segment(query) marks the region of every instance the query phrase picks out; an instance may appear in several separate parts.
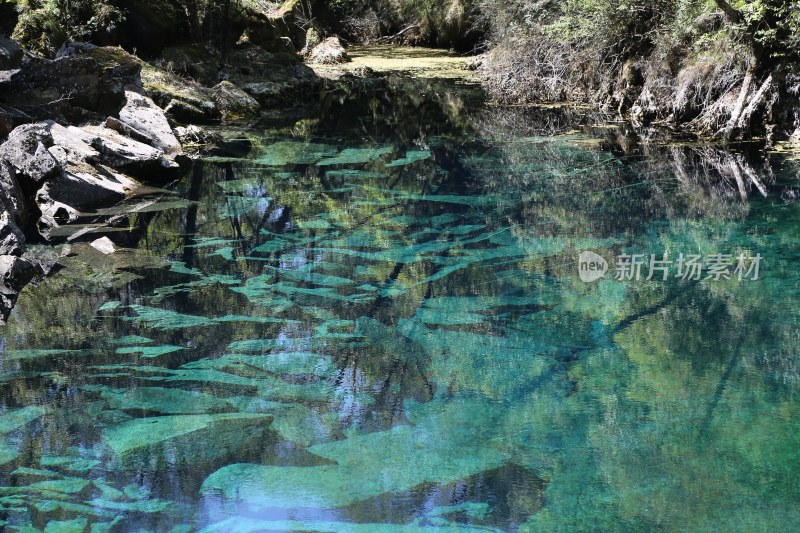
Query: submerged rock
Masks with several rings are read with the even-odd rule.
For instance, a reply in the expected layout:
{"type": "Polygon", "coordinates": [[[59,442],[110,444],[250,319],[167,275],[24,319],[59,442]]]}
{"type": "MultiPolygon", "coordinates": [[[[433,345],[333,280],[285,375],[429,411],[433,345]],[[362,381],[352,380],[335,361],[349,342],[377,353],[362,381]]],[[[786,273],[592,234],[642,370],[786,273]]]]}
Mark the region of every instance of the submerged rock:
{"type": "Polygon", "coordinates": [[[97,239],[90,244],[91,247],[99,251],[104,254],[109,255],[115,253],[117,249],[114,243],[107,237],[103,237],[98,239],[97,239]]]}
{"type": "Polygon", "coordinates": [[[104,442],[122,464],[132,466],[149,463],[154,457],[164,457],[176,462],[191,465],[209,465],[238,453],[263,441],[264,434],[274,418],[268,415],[236,413],[200,414],[138,418],[107,428],[104,433],[104,442]]]}
{"type": "Polygon", "coordinates": [[[350,60],[344,47],[338,37],[329,37],[312,49],[309,55],[309,62],[321,64],[335,64],[347,62],[350,60]]]}

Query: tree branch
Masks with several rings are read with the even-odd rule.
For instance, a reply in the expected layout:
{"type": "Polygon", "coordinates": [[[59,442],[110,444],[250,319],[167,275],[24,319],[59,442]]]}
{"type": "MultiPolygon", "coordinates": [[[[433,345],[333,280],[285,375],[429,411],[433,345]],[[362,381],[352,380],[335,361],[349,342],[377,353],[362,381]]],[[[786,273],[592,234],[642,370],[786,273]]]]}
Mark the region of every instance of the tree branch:
{"type": "Polygon", "coordinates": [[[743,20],[742,14],[738,10],[732,6],[725,0],[715,0],[715,2],[718,6],[732,22],[737,23],[741,23],[743,20]]]}

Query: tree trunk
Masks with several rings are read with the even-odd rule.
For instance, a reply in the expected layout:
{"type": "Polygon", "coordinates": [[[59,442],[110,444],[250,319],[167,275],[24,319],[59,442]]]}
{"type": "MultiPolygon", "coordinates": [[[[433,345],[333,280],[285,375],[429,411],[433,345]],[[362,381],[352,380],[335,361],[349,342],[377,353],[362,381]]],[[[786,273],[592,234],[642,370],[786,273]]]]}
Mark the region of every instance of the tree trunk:
{"type": "Polygon", "coordinates": [[[720,135],[724,140],[730,140],[733,136],[740,118],[744,110],[746,101],[752,85],[754,74],[754,69],[752,65],[747,70],[740,92],[740,93],[729,120],[725,127],[721,130],[720,135]]]}
{"type": "Polygon", "coordinates": [[[202,29],[200,19],[199,10],[197,4],[197,0],[185,0],[186,13],[188,20],[191,40],[195,42],[202,40],[202,29]]]}
{"type": "Polygon", "coordinates": [[[745,133],[750,130],[750,126],[753,114],[763,101],[772,88],[773,84],[773,76],[770,74],[752,98],[749,104],[741,114],[735,126],[735,132],[745,133]]]}

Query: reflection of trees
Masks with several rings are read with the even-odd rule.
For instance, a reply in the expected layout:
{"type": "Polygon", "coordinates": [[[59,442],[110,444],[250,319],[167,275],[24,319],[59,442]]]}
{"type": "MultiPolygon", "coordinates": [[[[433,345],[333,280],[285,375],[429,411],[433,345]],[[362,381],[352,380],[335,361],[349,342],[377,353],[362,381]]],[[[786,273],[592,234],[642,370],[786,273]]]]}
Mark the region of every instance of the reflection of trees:
{"type": "MultiPolygon", "coordinates": [[[[415,145],[431,148],[433,160],[392,171],[375,162],[358,167],[384,175],[354,188],[346,180],[309,163],[272,168],[247,162],[198,164],[190,181],[181,185],[192,206],[148,215],[147,225],[138,225],[144,255],[182,262],[181,272],[131,268],[147,277],[112,289],[98,283],[90,290],[78,291],[63,276],[49,279],[20,304],[20,318],[8,327],[8,345],[88,348],[128,333],[146,334],[160,344],[177,343],[187,347],[176,357],[155,362],[174,369],[187,362],[221,356],[233,340],[286,338],[292,349],[330,352],[337,368],[332,378],[293,377],[291,384],[312,385],[326,378],[338,393],[335,402],[307,401],[302,406],[320,417],[334,414],[336,439],[353,431],[377,431],[400,424],[423,425],[439,440],[454,434],[502,452],[509,465],[447,486],[426,487],[423,495],[389,495],[346,510],[344,516],[374,517],[381,507],[406,497],[449,504],[469,496],[489,499],[483,487],[503,488],[509,527],[530,518],[531,530],[571,530],[662,527],[697,529],[713,523],[735,530],[736,505],[766,508],[764,524],[782,524],[778,510],[798,503],[791,452],[796,448],[797,324],[799,311],[792,291],[793,211],[770,213],[768,231],[748,231],[760,214],[757,201],[781,187],[764,162],[711,147],[644,145],[633,140],[535,136],[562,128],[563,120],[555,111],[544,128],[521,136],[515,117],[483,115],[478,126],[451,93],[436,101],[411,91],[392,108],[394,95],[373,94],[357,112],[343,113],[350,100],[328,103],[336,118],[318,121],[319,132],[357,130],[359,138],[332,143],[394,144],[396,156],[415,145]],[[574,251],[587,247],[610,253],[630,247],[677,251],[748,251],[774,258],[764,283],[580,284],[574,280],[574,251]],[[325,301],[316,294],[298,293],[287,310],[256,303],[212,277],[227,276],[240,283],[259,275],[306,290],[315,285],[289,273],[309,264],[323,265],[323,272],[346,277],[359,270],[375,290],[364,298],[325,301]],[[297,321],[290,324],[226,324],[161,332],[117,317],[96,319],[96,311],[108,299],[146,303],[158,294],[157,306],[187,314],[217,317],[232,313],[297,321]],[[447,309],[441,313],[474,315],[463,323],[427,323],[418,317],[439,297],[496,300],[475,312],[447,309]],[[317,343],[316,326],[343,320],[353,341],[317,343]],[[489,202],[477,206],[418,201],[424,195],[464,194],[481,193],[489,202]],[[337,254],[335,248],[370,254],[443,244],[410,257],[337,254]],[[286,238],[287,248],[258,252],[260,245],[286,238]],[[463,244],[476,235],[499,236],[496,243],[463,244]],[[480,254],[495,248],[514,248],[508,255],[480,254]],[[454,341],[447,346],[430,342],[429,334],[454,341]],[[442,121],[442,132],[426,129],[428,121],[442,121]],[[204,237],[225,243],[200,249],[204,237]],[[432,223],[441,214],[454,215],[451,221],[432,223]],[[393,128],[381,126],[385,112],[393,128]],[[247,187],[221,188],[244,181],[247,187]],[[465,234],[448,233],[466,225],[465,234]],[[330,225],[302,226],[321,220],[330,225]]],[[[92,380],[92,365],[119,362],[112,346],[106,352],[57,362],[48,370],[92,380]]],[[[13,379],[15,402],[46,401],[39,377],[13,379]]],[[[202,390],[221,397],[244,393],[234,387],[211,383],[169,384],[202,390]]],[[[124,388],[143,384],[139,377],[120,376],[113,383],[124,388]]],[[[25,370],[42,370],[50,361],[19,364],[25,370]]],[[[94,444],[100,436],[87,431],[82,437],[94,444]]],[[[268,447],[288,446],[275,437],[268,447]]]]}
{"type": "MultiPolygon", "coordinates": [[[[620,144],[616,138],[604,143],[577,137],[550,138],[536,136],[520,139],[520,132],[508,125],[507,111],[500,114],[502,118],[498,131],[492,130],[490,121],[484,116],[480,125],[496,142],[496,149],[506,165],[498,165],[490,160],[474,162],[475,171],[487,176],[486,185],[489,192],[520,191],[523,195],[525,216],[556,221],[554,229],[563,232],[565,227],[590,228],[594,233],[632,230],[651,221],[676,217],[711,217],[723,220],[743,220],[749,209],[747,200],[753,196],[768,196],[775,182],[771,165],[757,154],[731,152],[719,148],[687,145],[641,144],[628,140],[620,144]]],[[[513,127],[526,127],[515,121],[513,127]]]]}

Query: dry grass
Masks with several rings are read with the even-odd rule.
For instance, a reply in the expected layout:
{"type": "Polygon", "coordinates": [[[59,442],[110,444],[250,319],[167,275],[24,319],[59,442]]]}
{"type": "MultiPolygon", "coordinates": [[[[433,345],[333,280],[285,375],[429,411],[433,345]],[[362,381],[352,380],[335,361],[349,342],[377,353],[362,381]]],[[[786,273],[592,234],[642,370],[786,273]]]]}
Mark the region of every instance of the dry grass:
{"type": "Polygon", "coordinates": [[[419,78],[474,79],[474,74],[465,68],[466,58],[457,54],[442,50],[417,47],[401,47],[385,45],[352,46],[346,51],[352,60],[348,63],[337,65],[309,65],[319,76],[330,79],[336,79],[346,73],[353,73],[367,68],[378,74],[403,74],[419,78]]]}

